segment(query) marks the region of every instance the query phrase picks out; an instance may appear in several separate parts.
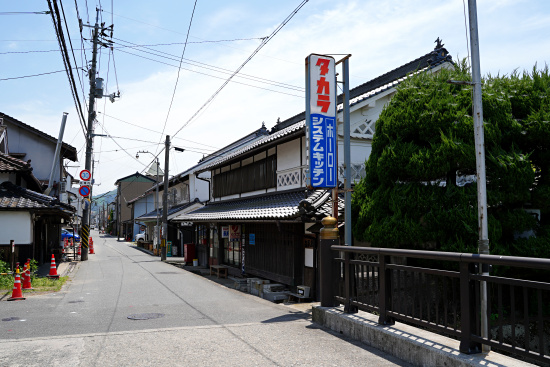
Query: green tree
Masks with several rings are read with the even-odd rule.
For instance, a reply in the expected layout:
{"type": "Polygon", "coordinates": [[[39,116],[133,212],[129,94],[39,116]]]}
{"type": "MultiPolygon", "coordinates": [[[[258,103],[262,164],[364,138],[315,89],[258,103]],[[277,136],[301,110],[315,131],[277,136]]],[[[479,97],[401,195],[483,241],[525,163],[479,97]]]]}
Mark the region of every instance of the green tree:
{"type": "MultiPolygon", "coordinates": [[[[478,235],[477,202],[477,189],[475,181],[465,184],[457,184],[457,180],[475,176],[476,171],[472,103],[472,88],[467,85],[450,84],[449,80],[471,80],[465,61],[451,69],[443,69],[436,73],[419,73],[400,84],[396,94],[377,120],[371,155],[366,163],[366,177],[356,185],[352,203],[353,230],[355,238],[377,247],[393,247],[464,252],[476,252],[478,235]]],[[[538,71],[535,66],[532,73],[513,73],[508,76],[489,76],[483,80],[483,115],[485,126],[485,137],[489,234],[491,253],[524,256],[537,256],[550,255],[548,231],[545,226],[540,226],[535,218],[523,210],[528,204],[541,209],[543,219],[550,211],[550,76],[547,67],[538,71]],[[535,230],[538,238],[516,239],[516,235],[527,230],[535,230]]]]}

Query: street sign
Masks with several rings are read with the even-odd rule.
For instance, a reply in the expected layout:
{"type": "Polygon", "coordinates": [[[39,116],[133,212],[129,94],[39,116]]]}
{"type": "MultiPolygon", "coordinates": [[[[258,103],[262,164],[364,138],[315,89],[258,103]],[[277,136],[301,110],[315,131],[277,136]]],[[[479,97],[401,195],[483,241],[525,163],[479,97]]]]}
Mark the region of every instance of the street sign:
{"type": "Polygon", "coordinates": [[[88,170],[85,169],[80,172],[80,178],[84,181],[89,181],[91,177],[91,174],[89,170],[88,170]]]}
{"type": "Polygon", "coordinates": [[[87,197],[90,193],[90,187],[88,186],[81,186],[79,190],[79,194],[84,197],[87,197]]]}

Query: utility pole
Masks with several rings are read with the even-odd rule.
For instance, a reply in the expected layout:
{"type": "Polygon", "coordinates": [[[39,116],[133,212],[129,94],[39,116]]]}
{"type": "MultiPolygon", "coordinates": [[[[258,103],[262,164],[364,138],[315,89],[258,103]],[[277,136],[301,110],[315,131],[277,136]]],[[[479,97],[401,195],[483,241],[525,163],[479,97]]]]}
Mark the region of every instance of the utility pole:
{"type": "Polygon", "coordinates": [[[161,261],[166,261],[167,253],[167,232],[168,228],[167,224],[168,204],[168,189],[169,181],[168,183],[169,171],[169,162],[170,140],[170,136],[167,134],[165,144],[165,164],[164,179],[163,202],[162,232],[161,253],[161,261]]]}
{"type": "MultiPolygon", "coordinates": [[[[89,92],[89,102],[87,134],[86,139],[85,169],[90,171],[91,167],[93,139],[93,124],[96,115],[95,110],[96,87],[95,86],[96,81],[95,78],[96,74],[99,28],[98,19],[99,21],[99,9],[96,9],[96,22],[93,31],[93,50],[91,68],[89,72],[90,89],[89,92]]],[[[81,237],[81,242],[82,246],[81,253],[81,260],[84,261],[88,260],[89,222],[89,217],[91,202],[90,205],[85,205],[82,218],[81,237]]]]}
{"type": "MultiPolygon", "coordinates": [[[[488,230],[487,207],[486,178],[484,133],[481,80],[478,30],[477,17],[476,0],[469,0],[468,4],[469,9],[470,40],[472,56],[473,110],[473,114],[475,137],[476,167],[477,177],[478,207],[478,226],[479,230],[478,253],[486,255],[490,254],[489,247],[488,230]]],[[[486,281],[480,281],[480,293],[481,313],[480,317],[482,338],[488,338],[487,291],[487,286],[486,281]]],[[[481,264],[479,271],[484,276],[489,276],[488,264],[481,264]]],[[[482,348],[482,352],[489,352],[491,347],[483,343],[482,348]]]]}

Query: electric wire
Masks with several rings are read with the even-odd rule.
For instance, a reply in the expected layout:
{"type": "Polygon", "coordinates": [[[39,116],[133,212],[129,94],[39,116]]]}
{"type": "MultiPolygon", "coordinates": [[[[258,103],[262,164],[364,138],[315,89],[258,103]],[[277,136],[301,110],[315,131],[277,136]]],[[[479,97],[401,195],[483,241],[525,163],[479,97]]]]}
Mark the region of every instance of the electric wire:
{"type": "MultiPolygon", "coordinates": [[[[164,30],[170,32],[178,34],[183,34],[183,33],[155,25],[135,19],[117,14],[113,14],[119,17],[127,19],[135,22],[140,23],[156,28],[164,30]]],[[[195,36],[192,36],[193,38],[202,40],[204,42],[219,42],[222,46],[239,50],[243,50],[238,48],[230,46],[224,44],[225,41],[211,41],[205,40],[195,36]]],[[[293,64],[297,64],[297,63],[271,56],[267,55],[260,55],[263,57],[269,58],[289,63],[293,64]]],[[[236,41],[241,40],[265,39],[265,36],[260,38],[253,38],[235,39],[236,41]]],[[[196,43],[203,43],[201,42],[193,42],[196,43]]]]}
{"type": "MultiPolygon", "coordinates": [[[[184,128],[196,117],[201,113],[201,111],[208,107],[210,103],[221,91],[229,82],[233,77],[237,73],[258,53],[260,49],[276,35],[294,16],[309,0],[303,0],[293,12],[288,16],[283,21],[269,36],[264,38],[262,42],[256,49],[245,61],[222,85],[184,124],[172,135],[172,139],[184,128]]],[[[164,146],[160,151],[154,154],[154,160],[165,150],[164,146]]]]}
{"type": "MultiPolygon", "coordinates": [[[[122,45],[125,47],[133,48],[141,52],[175,61],[176,55],[156,50],[151,48],[146,45],[138,45],[128,41],[123,40],[113,37],[116,40],[130,44],[131,46],[122,45]],[[147,52],[141,49],[142,48],[153,52],[147,52]]],[[[299,91],[305,91],[305,88],[285,83],[275,81],[264,78],[242,73],[236,76],[242,78],[277,86],[283,88],[291,89],[299,91]]],[[[225,74],[233,74],[232,70],[219,67],[190,59],[184,58],[186,64],[225,74]]],[[[194,72],[192,69],[184,69],[194,72]]],[[[207,76],[209,74],[200,73],[207,76]]]]}
{"type": "MultiPolygon", "coordinates": [[[[115,117],[104,113],[101,113],[105,116],[113,119],[126,124],[145,130],[156,133],[157,134],[161,134],[161,132],[138,125],[121,119],[115,117]]],[[[220,148],[206,144],[191,140],[183,138],[176,137],[175,139],[181,140],[208,147],[213,148],[213,150],[217,150],[220,148]]]]}
{"type": "MultiPolygon", "coordinates": [[[[63,18],[65,26],[65,27],[68,37],[72,55],[75,66],[78,66],[74,52],[74,51],[70,35],[69,27],[68,27],[66,18],[63,5],[61,0],[59,0],[61,8],[63,14],[63,18]]],[[[80,85],[82,90],[83,96],[85,95],[83,82],[80,76],[80,73],[77,73],[80,85]]]]}
{"type": "Polygon", "coordinates": [[[0,81],[12,80],[19,79],[34,77],[40,76],[53,74],[57,73],[66,72],[66,70],[64,69],[62,70],[61,70],[49,72],[34,74],[22,76],[5,78],[1,78],[0,81]]]}
{"type": "Polygon", "coordinates": [[[242,68],[266,45],[294,16],[309,0],[303,0],[293,12],[268,36],[262,42],[256,49],[235,71],[197,111],[171,136],[175,136],[193,120],[206,106],[210,104],[213,100],[221,91],[242,68]]]}
{"type": "MultiPolygon", "coordinates": [[[[299,98],[304,98],[304,96],[294,94],[258,86],[233,80],[230,80],[231,83],[233,83],[251,87],[264,90],[296,97],[299,98]]],[[[177,66],[157,60],[149,58],[144,56],[131,53],[127,51],[118,50],[118,52],[126,53],[134,56],[173,67],[178,68],[177,66]]],[[[227,78],[216,76],[209,74],[200,72],[195,70],[184,68],[179,68],[188,71],[195,73],[226,81],[227,78]]]]}
{"type": "Polygon", "coordinates": [[[196,7],[197,1],[198,0],[195,0],[194,5],[189,23],[184,47],[182,53],[179,65],[178,70],[177,76],[173,91],[171,98],[170,104],[168,109],[165,121],[163,127],[161,136],[161,140],[165,130],[169,117],[173,103],[177,88],[180,76],[181,69],[181,65],[183,61],[183,58],[185,54],[188,39],[192,23],[196,7]]]}
{"type": "Polygon", "coordinates": [[[84,122],[85,121],[80,102],[76,85],[72,71],[65,41],[64,39],[63,30],[61,23],[61,18],[56,0],[54,0],[53,9],[51,0],[48,0],[48,6],[51,12],[52,20],[59,45],[63,61],[69,81],[70,88],[78,115],[80,124],[83,131],[84,136],[86,136],[86,130],[84,122]]]}
{"type": "Polygon", "coordinates": [[[27,15],[31,14],[36,15],[45,15],[50,14],[50,11],[42,11],[40,12],[0,12],[0,15],[27,15]]]}

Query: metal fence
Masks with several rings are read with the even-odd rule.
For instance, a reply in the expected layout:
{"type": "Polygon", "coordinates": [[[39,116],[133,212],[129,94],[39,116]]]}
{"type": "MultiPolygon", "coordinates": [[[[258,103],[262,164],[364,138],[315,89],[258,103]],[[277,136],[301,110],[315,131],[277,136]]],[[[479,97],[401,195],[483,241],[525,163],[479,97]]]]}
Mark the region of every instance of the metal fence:
{"type": "Polygon", "coordinates": [[[335,299],[345,305],[345,312],[354,312],[358,309],[379,314],[379,323],[388,325],[397,320],[422,327],[460,340],[460,351],[467,354],[480,352],[482,344],[517,357],[525,358],[545,364],[550,363],[550,260],[546,259],[455,253],[344,246],[330,246],[341,255],[335,260],[340,264],[335,299]],[[488,295],[487,300],[488,336],[482,337],[480,331],[481,318],[480,289],[482,282],[486,282],[488,295]],[[491,274],[509,274],[505,276],[482,275],[479,270],[480,266],[491,269],[491,274]]]}

